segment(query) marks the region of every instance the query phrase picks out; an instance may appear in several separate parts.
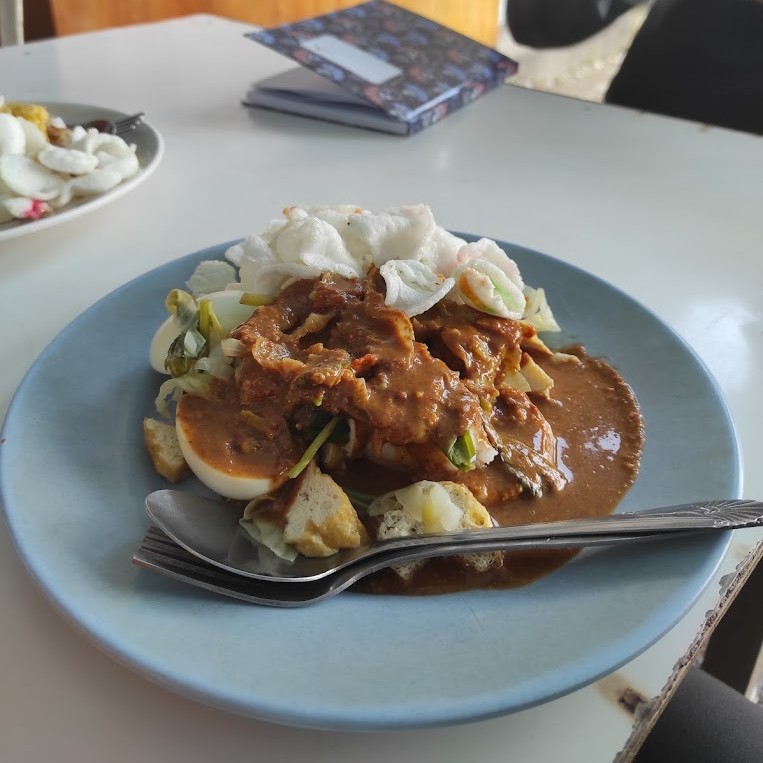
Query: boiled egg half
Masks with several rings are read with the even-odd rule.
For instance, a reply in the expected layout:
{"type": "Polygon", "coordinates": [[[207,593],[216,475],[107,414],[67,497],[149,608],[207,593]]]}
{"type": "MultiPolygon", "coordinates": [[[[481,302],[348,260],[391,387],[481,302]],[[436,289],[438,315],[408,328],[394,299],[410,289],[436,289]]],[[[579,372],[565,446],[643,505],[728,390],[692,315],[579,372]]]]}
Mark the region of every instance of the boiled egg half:
{"type": "Polygon", "coordinates": [[[209,400],[186,393],[179,399],[176,410],[175,423],[180,449],[191,470],[202,483],[221,496],[237,500],[248,500],[276,489],[285,481],[284,458],[294,461],[298,457],[289,446],[258,438],[256,434],[248,430],[242,436],[240,416],[241,410],[239,404],[209,400]],[[241,447],[241,436],[246,438],[245,446],[241,447]]]}

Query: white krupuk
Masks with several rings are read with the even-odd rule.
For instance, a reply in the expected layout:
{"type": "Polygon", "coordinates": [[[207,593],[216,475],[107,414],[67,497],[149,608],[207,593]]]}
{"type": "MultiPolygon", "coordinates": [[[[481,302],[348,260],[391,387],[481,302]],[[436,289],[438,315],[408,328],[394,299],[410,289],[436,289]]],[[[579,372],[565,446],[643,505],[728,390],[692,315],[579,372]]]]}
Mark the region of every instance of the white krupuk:
{"type": "Polygon", "coordinates": [[[57,172],[74,175],[82,175],[90,173],[95,170],[99,163],[97,157],[77,149],[71,149],[50,145],[40,151],[37,158],[40,163],[49,169],[57,172]]]}
{"type": "MultiPolygon", "coordinates": [[[[386,285],[386,303],[411,317],[421,314],[447,296],[487,314],[519,320],[525,318],[529,305],[519,267],[493,239],[484,238],[468,243],[436,223],[432,211],[426,204],[390,207],[374,213],[353,205],[310,207],[293,206],[284,210],[284,218],[272,220],[263,232],[229,248],[225,257],[238,268],[241,288],[265,297],[274,297],[290,280],[316,278],[327,271],[346,277],[364,277],[374,265],[378,267],[386,285]]],[[[533,292],[532,316],[539,325],[552,331],[556,325],[541,292],[533,292]]]]}
{"type": "Polygon", "coordinates": [[[18,119],[9,114],[0,113],[0,155],[15,155],[24,154],[26,145],[26,139],[24,130],[20,124],[18,119]]]}
{"type": "Polygon", "coordinates": [[[20,197],[27,197],[42,201],[49,201],[59,195],[63,189],[65,181],[57,174],[24,155],[11,154],[0,157],[0,178],[8,188],[20,197]]]}

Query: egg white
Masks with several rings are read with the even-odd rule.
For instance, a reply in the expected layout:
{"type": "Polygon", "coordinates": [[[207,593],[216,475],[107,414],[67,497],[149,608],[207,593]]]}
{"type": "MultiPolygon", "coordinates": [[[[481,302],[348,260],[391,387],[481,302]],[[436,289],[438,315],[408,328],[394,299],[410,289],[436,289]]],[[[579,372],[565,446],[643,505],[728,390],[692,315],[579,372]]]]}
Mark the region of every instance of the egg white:
{"type": "Polygon", "coordinates": [[[249,500],[274,490],[279,484],[273,476],[257,472],[253,466],[249,474],[231,474],[205,461],[201,454],[194,448],[191,433],[182,415],[182,400],[175,419],[178,440],[181,451],[188,465],[197,478],[205,485],[216,493],[224,497],[237,500],[249,500]]]}

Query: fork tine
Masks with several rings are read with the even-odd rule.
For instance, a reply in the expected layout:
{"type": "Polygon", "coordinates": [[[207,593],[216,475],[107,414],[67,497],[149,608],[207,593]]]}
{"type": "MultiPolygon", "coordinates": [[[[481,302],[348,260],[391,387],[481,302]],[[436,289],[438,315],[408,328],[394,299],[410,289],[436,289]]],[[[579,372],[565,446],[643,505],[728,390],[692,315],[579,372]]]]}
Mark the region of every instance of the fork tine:
{"type": "Polygon", "coordinates": [[[134,129],[144,121],[145,117],[145,112],[139,112],[139,113],[117,120],[114,122],[116,134],[120,134],[134,129]]]}
{"type": "Polygon", "coordinates": [[[132,562],[142,568],[159,573],[184,583],[251,603],[280,607],[304,606],[331,595],[319,586],[295,583],[286,586],[242,577],[203,562],[177,545],[158,528],[151,526],[133,555],[132,562]]]}
{"type": "Polygon", "coordinates": [[[114,121],[116,125],[126,125],[135,124],[139,123],[143,121],[145,117],[145,112],[139,112],[114,121]]]}
{"type": "Polygon", "coordinates": [[[141,567],[144,563],[154,568],[161,568],[161,571],[174,572],[185,577],[192,576],[201,581],[223,585],[229,584],[233,576],[221,569],[206,564],[187,552],[172,541],[157,528],[152,527],[148,531],[141,544],[133,556],[133,561],[141,567]]]}

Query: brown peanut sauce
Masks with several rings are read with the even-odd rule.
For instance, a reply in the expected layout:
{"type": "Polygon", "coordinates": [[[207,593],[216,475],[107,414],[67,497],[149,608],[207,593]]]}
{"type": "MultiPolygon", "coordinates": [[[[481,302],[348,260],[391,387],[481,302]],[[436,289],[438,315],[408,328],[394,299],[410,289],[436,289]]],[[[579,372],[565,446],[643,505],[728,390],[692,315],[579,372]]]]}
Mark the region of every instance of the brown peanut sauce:
{"type": "Polygon", "coordinates": [[[285,472],[300,456],[302,451],[293,439],[279,417],[268,411],[255,410],[239,402],[234,385],[218,381],[212,388],[211,398],[188,394],[183,395],[177,404],[176,417],[183,427],[191,447],[205,463],[211,464],[218,470],[233,476],[277,475],[285,472]]]}
{"type": "MultiPolygon", "coordinates": [[[[557,437],[559,463],[568,481],[564,489],[538,498],[520,497],[506,504],[487,507],[499,525],[545,522],[572,518],[605,515],[612,512],[636,478],[644,438],[643,423],[634,394],[617,372],[605,362],[587,356],[577,347],[581,363],[547,360],[540,362],[555,381],[551,399],[536,402],[557,437]]],[[[502,588],[527,584],[564,564],[578,552],[565,550],[505,552],[503,567],[478,572],[455,559],[436,559],[429,562],[406,581],[389,569],[358,583],[354,589],[372,593],[403,593],[430,594],[477,588],[502,588]]],[[[394,490],[401,476],[368,464],[351,475],[337,477],[365,492],[394,490]]],[[[500,468],[485,475],[488,480],[502,478],[500,468]]]]}
{"type": "MultiPolygon", "coordinates": [[[[634,395],[620,375],[605,362],[587,356],[580,347],[573,350],[580,362],[548,358],[538,361],[555,381],[551,396],[534,401],[557,437],[557,463],[568,482],[559,492],[548,492],[538,499],[519,495],[506,503],[484,503],[499,525],[545,522],[577,517],[598,516],[611,513],[636,478],[643,441],[643,423],[634,395]]],[[[296,444],[274,410],[271,417],[240,403],[232,384],[218,384],[213,399],[184,395],[177,409],[187,431],[198,433],[193,445],[204,460],[231,474],[252,474],[253,465],[264,474],[272,474],[288,468],[300,455],[302,446],[296,444]]],[[[355,590],[383,594],[429,594],[476,588],[503,588],[526,584],[559,567],[576,554],[572,550],[507,552],[502,567],[478,572],[455,559],[432,559],[406,582],[391,570],[384,570],[355,585],[355,590]]],[[[411,483],[410,475],[362,458],[352,463],[352,467],[332,474],[340,485],[373,496],[411,483]]],[[[515,480],[502,468],[498,458],[488,467],[460,476],[476,495],[516,495],[520,492],[515,480]]],[[[532,431],[521,433],[531,439],[532,431]]]]}
{"type": "MultiPolygon", "coordinates": [[[[368,495],[378,495],[421,479],[459,481],[466,485],[500,525],[541,522],[611,513],[635,479],[643,442],[643,424],[634,395],[618,373],[605,362],[587,356],[581,347],[568,350],[574,357],[551,353],[527,325],[481,314],[471,308],[444,301],[413,320],[386,305],[382,280],[374,273],[362,281],[325,274],[316,280],[294,282],[231,334],[248,349],[237,362],[233,381],[215,386],[212,400],[185,394],[178,406],[178,419],[190,430],[201,459],[230,474],[283,475],[297,460],[313,437],[310,418],[315,411],[355,422],[354,443],[335,468],[326,456],[321,465],[339,484],[368,495]],[[460,432],[482,430],[484,409],[490,409],[495,442],[511,450],[511,472],[497,456],[487,467],[458,472],[444,453],[460,432]],[[534,365],[554,383],[526,393],[508,382],[507,371],[518,372],[532,355],[534,365]],[[398,471],[380,464],[386,443],[396,447],[398,471]],[[541,497],[529,497],[528,491],[542,492],[541,497]]],[[[459,558],[429,561],[405,581],[393,571],[383,571],[360,584],[363,590],[379,593],[434,593],[478,587],[505,587],[525,584],[566,562],[571,551],[505,553],[502,564],[478,572],[459,558]]]]}

